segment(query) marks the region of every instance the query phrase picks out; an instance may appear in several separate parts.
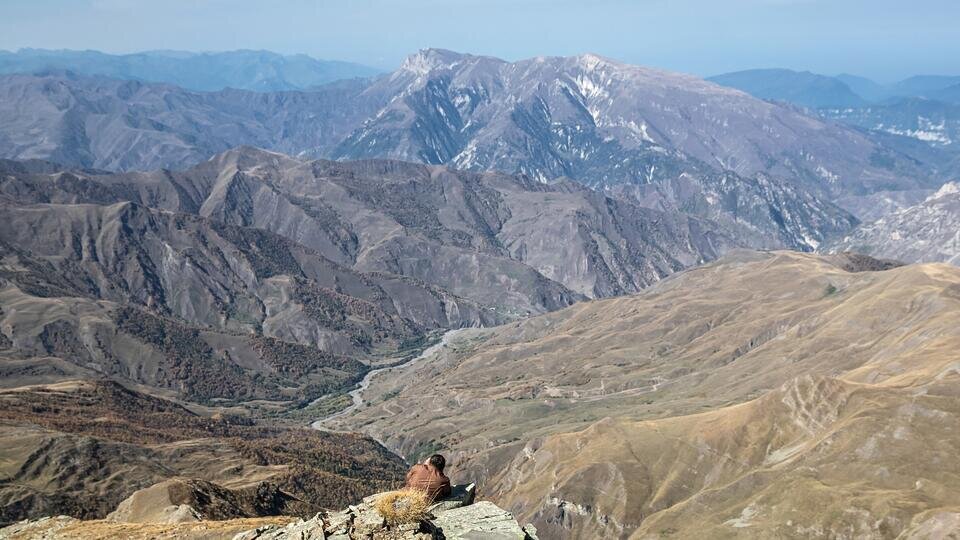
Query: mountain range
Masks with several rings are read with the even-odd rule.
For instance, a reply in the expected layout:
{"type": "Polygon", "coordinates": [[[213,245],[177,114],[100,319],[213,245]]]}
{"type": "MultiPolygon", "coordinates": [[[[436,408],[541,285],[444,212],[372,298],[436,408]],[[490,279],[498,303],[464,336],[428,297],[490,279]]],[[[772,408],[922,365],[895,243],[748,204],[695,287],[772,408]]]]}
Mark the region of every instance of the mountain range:
{"type": "Polygon", "coordinates": [[[388,158],[454,166],[459,169],[524,174],[542,182],[565,178],[654,209],[699,217],[718,223],[745,246],[812,250],[856,224],[854,217],[868,212],[875,193],[938,189],[947,168],[935,150],[905,150],[876,137],[689,76],[627,65],[591,55],[563,58],[537,58],[511,63],[497,59],[432,49],[410,56],[396,72],[378,78],[337,82],[309,91],[266,93],[231,90],[202,94],[167,85],[65,74],[0,76],[0,154],[17,159],[47,159],[67,165],[115,170],[183,169],[237,145],[251,145],[299,156],[344,159],[388,158]]]}
{"type": "MultiPolygon", "coordinates": [[[[782,69],[761,69],[718,75],[708,80],[742,90],[762,99],[792,104],[803,108],[812,114],[866,131],[888,147],[894,148],[924,162],[937,164],[942,178],[957,179],[958,171],[955,164],[960,152],[956,142],[960,136],[960,76],[914,76],[891,85],[881,85],[868,79],[851,75],[828,76],[782,69]],[[910,141],[919,141],[929,148],[919,148],[910,141]]],[[[869,218],[861,212],[860,217],[869,218]]]]}
{"type": "MultiPolygon", "coordinates": [[[[742,90],[754,96],[764,99],[784,101],[804,107],[816,109],[829,107],[840,108],[860,107],[873,100],[860,95],[851,88],[849,80],[839,77],[831,77],[817,74],[807,71],[801,72],[785,69],[756,69],[719,75],[708,78],[712,82],[742,90]]],[[[858,88],[877,84],[865,79],[858,88]]],[[[872,97],[878,95],[871,92],[872,97]]]]}
{"type": "Polygon", "coordinates": [[[907,98],[916,98],[957,103],[960,76],[945,76],[927,75],[913,76],[891,84],[880,84],[867,78],[846,74],[833,76],[783,69],[754,69],[712,76],[707,79],[722,85],[740,89],[760,98],[787,102],[814,109],[825,108],[837,109],[862,107],[871,104],[886,104],[907,98]]]}
{"type": "Polygon", "coordinates": [[[229,88],[260,91],[276,91],[305,89],[339,80],[374,76],[380,73],[376,69],[348,62],[319,60],[303,54],[282,55],[268,51],[243,50],[207,53],[195,53],[179,51],[152,51],[118,55],[89,50],[85,51],[33,49],[21,49],[17,51],[0,51],[0,74],[20,73],[24,74],[57,71],[68,71],[84,75],[110,77],[119,79],[166,83],[197,91],[217,91],[229,88]]]}

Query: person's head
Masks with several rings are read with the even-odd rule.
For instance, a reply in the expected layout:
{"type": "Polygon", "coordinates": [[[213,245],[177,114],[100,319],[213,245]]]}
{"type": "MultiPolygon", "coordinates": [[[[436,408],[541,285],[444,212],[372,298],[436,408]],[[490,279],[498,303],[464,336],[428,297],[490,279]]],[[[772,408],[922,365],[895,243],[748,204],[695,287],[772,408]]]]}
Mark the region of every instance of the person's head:
{"type": "Polygon", "coordinates": [[[446,460],[442,455],[438,454],[434,454],[428,458],[426,462],[430,465],[437,469],[438,471],[442,472],[445,466],[446,460]]]}

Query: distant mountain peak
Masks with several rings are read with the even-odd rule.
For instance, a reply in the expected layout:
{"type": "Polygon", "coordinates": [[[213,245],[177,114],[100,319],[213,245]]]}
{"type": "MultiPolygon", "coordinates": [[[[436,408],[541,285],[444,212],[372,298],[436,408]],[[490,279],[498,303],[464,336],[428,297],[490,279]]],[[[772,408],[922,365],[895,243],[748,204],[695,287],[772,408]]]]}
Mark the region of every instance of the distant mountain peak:
{"type": "Polygon", "coordinates": [[[615,67],[623,67],[624,64],[603,56],[593,53],[585,53],[573,57],[578,64],[586,70],[592,71],[598,68],[610,66],[615,67]]]}
{"type": "Polygon", "coordinates": [[[930,201],[942,198],[948,196],[953,195],[960,194],[960,182],[952,181],[946,183],[936,192],[925,200],[930,201]]]}
{"type": "Polygon", "coordinates": [[[424,75],[434,70],[443,68],[448,69],[452,68],[467,58],[473,57],[467,54],[459,53],[449,50],[437,48],[422,49],[406,58],[401,65],[401,70],[412,72],[420,75],[424,75]]]}

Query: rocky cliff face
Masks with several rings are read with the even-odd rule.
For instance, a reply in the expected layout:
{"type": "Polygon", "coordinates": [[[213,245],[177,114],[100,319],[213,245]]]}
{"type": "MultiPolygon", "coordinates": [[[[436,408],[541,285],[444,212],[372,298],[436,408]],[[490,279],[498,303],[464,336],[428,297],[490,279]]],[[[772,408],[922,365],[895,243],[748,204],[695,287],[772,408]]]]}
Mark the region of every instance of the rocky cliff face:
{"type": "Polygon", "coordinates": [[[659,154],[667,164],[671,158],[681,167],[689,159],[747,176],[762,172],[812,183],[831,193],[870,185],[866,171],[894,180],[894,175],[870,164],[871,156],[882,149],[859,133],[808,117],[795,110],[755,99],[744,93],[690,76],[625,64],[590,54],[568,57],[541,57],[510,63],[498,59],[431,49],[410,56],[399,70],[374,82],[364,94],[401,95],[353,133],[334,152],[335,156],[352,157],[380,155],[432,163],[452,163],[462,168],[517,170],[545,179],[568,175],[590,185],[648,182],[671,174],[669,168],[659,171],[650,157],[659,154]]]}
{"type": "Polygon", "coordinates": [[[890,214],[875,221],[861,225],[840,241],[828,246],[830,251],[853,251],[910,262],[945,262],[960,265],[960,183],[951,182],[918,204],[890,214]]]}

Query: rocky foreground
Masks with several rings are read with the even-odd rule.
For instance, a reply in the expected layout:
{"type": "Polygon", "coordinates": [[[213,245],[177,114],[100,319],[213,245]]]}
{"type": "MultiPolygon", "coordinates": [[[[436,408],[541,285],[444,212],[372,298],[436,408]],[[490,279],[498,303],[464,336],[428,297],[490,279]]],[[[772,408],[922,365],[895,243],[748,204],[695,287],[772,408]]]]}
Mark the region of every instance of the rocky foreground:
{"type": "Polygon", "coordinates": [[[434,503],[420,518],[402,522],[387,519],[377,508],[377,501],[384,493],[368,496],[358,504],[336,512],[320,512],[310,519],[299,519],[283,516],[252,518],[246,517],[222,518],[232,515],[244,515],[244,509],[232,506],[233,502],[208,484],[176,479],[141,490],[122,502],[106,519],[86,521],[66,516],[47,517],[36,520],[26,520],[0,529],[0,539],[34,540],[58,538],[84,540],[112,538],[167,538],[209,540],[293,540],[419,540],[480,538],[498,540],[538,540],[536,529],[531,525],[522,527],[511,513],[488,501],[476,501],[474,484],[457,486],[449,498],[434,503]]]}

